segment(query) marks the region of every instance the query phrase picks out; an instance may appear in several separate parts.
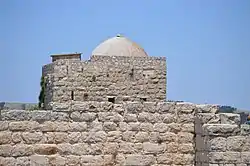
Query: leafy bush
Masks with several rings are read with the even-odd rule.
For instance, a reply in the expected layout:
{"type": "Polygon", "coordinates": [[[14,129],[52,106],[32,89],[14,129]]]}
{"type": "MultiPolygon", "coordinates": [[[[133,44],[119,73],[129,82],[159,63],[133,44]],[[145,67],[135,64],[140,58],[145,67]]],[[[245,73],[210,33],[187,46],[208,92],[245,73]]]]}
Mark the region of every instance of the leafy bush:
{"type": "Polygon", "coordinates": [[[45,93],[45,81],[43,76],[41,77],[40,86],[41,88],[39,96],[39,100],[38,107],[41,109],[45,108],[44,107],[45,93]]]}

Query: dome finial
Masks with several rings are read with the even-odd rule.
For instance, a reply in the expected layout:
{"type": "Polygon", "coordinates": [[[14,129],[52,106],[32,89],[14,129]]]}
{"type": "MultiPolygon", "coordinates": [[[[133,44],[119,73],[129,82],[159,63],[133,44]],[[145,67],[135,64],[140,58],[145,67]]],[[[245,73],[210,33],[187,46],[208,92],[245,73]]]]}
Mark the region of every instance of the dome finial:
{"type": "Polygon", "coordinates": [[[117,34],[116,38],[117,37],[124,37],[120,34],[117,34]]]}

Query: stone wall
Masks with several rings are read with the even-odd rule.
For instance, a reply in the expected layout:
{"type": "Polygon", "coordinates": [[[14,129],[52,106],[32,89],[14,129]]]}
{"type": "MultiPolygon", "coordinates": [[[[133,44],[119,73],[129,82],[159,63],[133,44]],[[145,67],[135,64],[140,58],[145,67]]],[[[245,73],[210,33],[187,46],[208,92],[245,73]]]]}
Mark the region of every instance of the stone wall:
{"type": "Polygon", "coordinates": [[[73,100],[76,101],[108,101],[109,99],[114,97],[116,103],[120,103],[124,101],[138,101],[142,100],[151,101],[165,101],[166,97],[166,58],[152,57],[120,57],[98,56],[92,56],[89,61],[81,61],[65,60],[55,61],[54,63],[43,66],[43,74],[47,83],[45,92],[46,94],[45,104],[47,109],[51,109],[50,102],[64,102],[73,100]]]}
{"type": "Polygon", "coordinates": [[[195,153],[194,149],[195,145],[194,140],[194,105],[184,104],[147,102],[143,103],[137,102],[128,102],[121,104],[115,104],[108,102],[73,102],[70,110],[58,111],[45,111],[39,110],[35,111],[13,110],[1,110],[0,133],[0,165],[12,165],[15,163],[23,165],[27,164],[40,165],[79,165],[108,166],[118,165],[137,166],[142,165],[146,166],[181,165],[189,166],[194,165],[195,153]]]}
{"type": "Polygon", "coordinates": [[[210,113],[198,113],[195,125],[196,137],[196,166],[222,166],[226,165],[235,166],[248,166],[250,163],[250,125],[240,124],[241,120],[239,114],[225,113],[216,114],[210,113]]]}
{"type": "Polygon", "coordinates": [[[82,102],[72,101],[71,104],[65,104],[57,105],[56,110],[36,110],[32,111],[18,110],[0,110],[0,165],[6,166],[17,165],[61,165],[106,166],[178,166],[225,166],[246,166],[249,164],[250,144],[250,127],[246,125],[239,125],[240,119],[238,114],[217,114],[218,110],[218,106],[208,105],[197,105],[184,103],[166,102],[124,102],[120,104],[114,104],[110,102],[82,102]]]}

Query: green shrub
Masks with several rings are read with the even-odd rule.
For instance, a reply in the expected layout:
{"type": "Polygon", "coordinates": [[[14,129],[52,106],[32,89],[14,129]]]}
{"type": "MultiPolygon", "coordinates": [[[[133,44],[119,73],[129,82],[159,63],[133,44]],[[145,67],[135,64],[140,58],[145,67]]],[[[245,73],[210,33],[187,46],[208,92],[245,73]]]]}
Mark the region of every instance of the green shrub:
{"type": "Polygon", "coordinates": [[[44,107],[45,93],[45,81],[43,75],[41,78],[40,85],[41,89],[40,92],[38,100],[39,99],[38,107],[41,109],[45,108],[44,107]]]}

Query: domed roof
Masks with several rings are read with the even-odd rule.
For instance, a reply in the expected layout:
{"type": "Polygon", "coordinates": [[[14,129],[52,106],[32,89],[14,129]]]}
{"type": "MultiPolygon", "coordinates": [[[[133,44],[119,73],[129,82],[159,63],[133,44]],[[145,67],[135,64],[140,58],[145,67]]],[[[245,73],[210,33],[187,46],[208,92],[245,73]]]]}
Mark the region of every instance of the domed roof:
{"type": "Polygon", "coordinates": [[[113,37],[109,39],[108,39],[100,44],[93,50],[92,55],[96,55],[111,56],[127,56],[140,57],[144,57],[148,56],[144,49],[137,45],[135,42],[131,41],[125,37],[124,37],[120,35],[115,36],[117,37],[113,37]]]}

